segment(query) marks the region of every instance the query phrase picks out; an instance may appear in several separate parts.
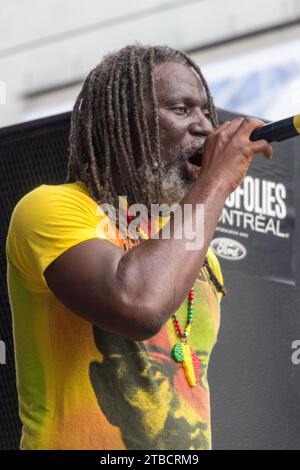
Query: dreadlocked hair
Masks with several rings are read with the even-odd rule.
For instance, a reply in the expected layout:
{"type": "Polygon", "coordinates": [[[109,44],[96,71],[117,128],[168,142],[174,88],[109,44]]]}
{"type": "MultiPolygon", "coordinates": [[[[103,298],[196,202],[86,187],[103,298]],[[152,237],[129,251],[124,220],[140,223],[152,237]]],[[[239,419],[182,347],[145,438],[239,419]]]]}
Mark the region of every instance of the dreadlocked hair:
{"type": "MultiPolygon", "coordinates": [[[[154,66],[161,63],[174,62],[189,66],[194,70],[201,80],[207,96],[209,117],[214,129],[219,125],[216,109],[206,81],[197,65],[183,53],[168,47],[160,46],[150,47],[138,45],[129,45],[114,53],[106,55],[102,61],[90,71],[76,100],[72,113],[69,140],[69,160],[65,183],[80,181],[84,183],[90,195],[98,204],[109,203],[117,207],[118,194],[126,194],[129,205],[139,201],[148,207],[156,201],[151,200],[149,179],[138,176],[137,169],[142,170],[142,175],[158,173],[156,195],[160,196],[162,176],[162,170],[160,150],[160,135],[158,117],[158,107],[155,90],[154,75],[154,66]],[[146,117],[144,102],[145,95],[149,98],[152,120],[150,130],[146,117]]],[[[226,295],[226,290],[219,282],[210,267],[206,258],[205,263],[211,279],[218,291],[226,295]]]]}

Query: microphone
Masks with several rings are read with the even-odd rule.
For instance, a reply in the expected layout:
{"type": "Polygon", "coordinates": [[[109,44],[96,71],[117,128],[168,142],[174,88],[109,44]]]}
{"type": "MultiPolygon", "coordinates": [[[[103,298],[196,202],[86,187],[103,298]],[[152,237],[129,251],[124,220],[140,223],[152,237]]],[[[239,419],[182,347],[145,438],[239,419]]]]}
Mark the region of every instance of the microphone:
{"type": "Polygon", "coordinates": [[[250,138],[251,141],[255,141],[263,139],[269,142],[279,142],[300,135],[300,114],[281,120],[271,123],[264,125],[256,129],[251,133],[250,138]]]}

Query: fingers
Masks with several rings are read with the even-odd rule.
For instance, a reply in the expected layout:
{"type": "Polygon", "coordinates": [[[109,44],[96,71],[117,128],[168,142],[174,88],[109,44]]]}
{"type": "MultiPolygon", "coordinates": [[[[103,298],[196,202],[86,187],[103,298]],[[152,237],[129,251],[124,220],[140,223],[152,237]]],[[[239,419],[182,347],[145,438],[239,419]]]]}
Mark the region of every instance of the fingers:
{"type": "MultiPolygon", "coordinates": [[[[252,132],[256,129],[264,125],[265,123],[259,119],[251,118],[246,118],[242,123],[237,131],[236,136],[245,136],[249,139],[252,132]]],[[[273,149],[271,145],[265,140],[260,140],[255,142],[251,142],[251,150],[252,154],[263,153],[267,159],[272,159],[273,149]]]]}
{"type": "Polygon", "coordinates": [[[217,133],[225,129],[226,129],[226,126],[227,128],[229,124],[230,126],[231,121],[225,121],[216,129],[215,133],[217,133]]]}
{"type": "Polygon", "coordinates": [[[255,154],[258,153],[263,153],[267,159],[272,159],[273,151],[273,149],[271,145],[265,140],[258,140],[260,141],[252,142],[251,143],[251,153],[255,154]]]}
{"type": "MultiPolygon", "coordinates": [[[[219,127],[217,132],[221,132],[229,138],[233,136],[244,140],[245,138],[249,140],[251,133],[256,129],[260,127],[266,123],[258,119],[254,118],[244,118],[240,117],[235,119],[231,121],[226,121],[219,127]]],[[[256,153],[263,153],[266,157],[271,160],[273,151],[272,146],[265,140],[260,140],[255,142],[249,141],[249,145],[245,149],[245,154],[252,155],[256,153]]]]}
{"type": "Polygon", "coordinates": [[[217,129],[216,134],[226,131],[226,134],[232,134],[236,131],[243,121],[243,118],[237,118],[230,121],[226,121],[217,129]]]}
{"type": "Polygon", "coordinates": [[[251,132],[265,124],[264,122],[258,119],[254,118],[246,118],[240,117],[234,119],[231,121],[226,121],[217,129],[216,133],[227,130],[225,132],[231,134],[235,132],[244,136],[250,137],[251,132]]]}
{"type": "Polygon", "coordinates": [[[254,118],[244,118],[241,123],[238,129],[237,130],[237,135],[240,136],[246,136],[249,138],[251,133],[256,129],[266,124],[262,121],[258,119],[254,118]]]}

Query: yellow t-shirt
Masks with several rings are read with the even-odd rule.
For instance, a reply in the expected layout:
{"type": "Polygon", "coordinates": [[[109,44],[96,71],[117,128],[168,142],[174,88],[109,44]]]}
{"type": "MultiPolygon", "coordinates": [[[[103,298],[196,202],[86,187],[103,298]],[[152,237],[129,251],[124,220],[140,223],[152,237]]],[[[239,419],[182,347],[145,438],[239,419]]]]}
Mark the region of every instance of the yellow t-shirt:
{"type": "MultiPolygon", "coordinates": [[[[48,287],[43,274],[48,265],[69,248],[85,240],[96,238],[107,238],[107,234],[98,227],[104,216],[82,182],[57,185],[41,185],[23,197],[15,207],[11,219],[6,243],[8,291],[12,314],[20,417],[23,425],[20,448],[25,449],[167,449],[209,449],[211,445],[210,410],[207,368],[211,351],[216,341],[220,322],[220,296],[210,280],[206,269],[202,268],[195,283],[194,318],[188,343],[201,360],[199,383],[193,388],[187,382],[182,363],[176,362],[170,355],[173,345],[178,342],[172,319],[168,320],[157,335],[145,341],[129,341],[100,329],[68,310],[53,294],[48,287]]],[[[209,248],[208,260],[222,283],[222,276],[217,258],[209,248]]],[[[176,313],[182,326],[186,323],[188,301],[187,297],[176,313]]]]}

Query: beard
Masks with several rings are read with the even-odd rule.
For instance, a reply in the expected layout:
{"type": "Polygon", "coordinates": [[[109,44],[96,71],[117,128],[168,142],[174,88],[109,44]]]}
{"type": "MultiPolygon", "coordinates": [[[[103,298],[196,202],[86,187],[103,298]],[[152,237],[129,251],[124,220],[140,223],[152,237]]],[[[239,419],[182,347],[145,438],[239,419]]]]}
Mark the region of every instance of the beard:
{"type": "Polygon", "coordinates": [[[179,203],[184,197],[191,188],[192,183],[183,177],[183,169],[177,166],[173,166],[170,168],[162,171],[162,175],[160,179],[158,174],[153,173],[153,170],[147,177],[147,181],[149,185],[149,193],[150,199],[152,203],[161,204],[166,204],[170,206],[175,203],[179,203]],[[160,188],[160,191],[157,190],[159,184],[160,188]]]}
{"type": "Polygon", "coordinates": [[[189,191],[194,183],[189,180],[186,172],[185,163],[189,156],[193,153],[194,149],[193,146],[185,149],[180,148],[179,153],[175,158],[160,161],[161,178],[158,171],[149,166],[144,169],[140,167],[138,172],[148,186],[149,193],[149,198],[152,204],[166,204],[170,207],[174,204],[179,203],[189,191]]]}

